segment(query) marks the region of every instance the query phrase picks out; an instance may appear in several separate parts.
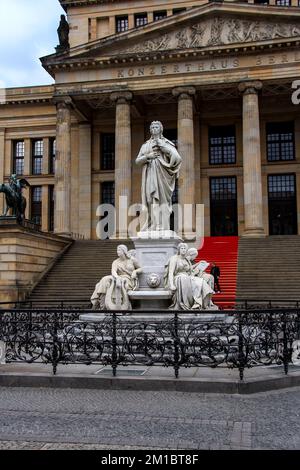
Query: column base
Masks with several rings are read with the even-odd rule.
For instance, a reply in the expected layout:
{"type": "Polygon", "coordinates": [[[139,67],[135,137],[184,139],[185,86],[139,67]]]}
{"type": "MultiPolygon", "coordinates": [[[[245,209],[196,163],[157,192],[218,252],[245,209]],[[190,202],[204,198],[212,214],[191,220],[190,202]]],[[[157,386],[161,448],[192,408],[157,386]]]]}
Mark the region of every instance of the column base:
{"type": "Polygon", "coordinates": [[[242,237],[254,238],[260,238],[265,237],[267,236],[263,229],[248,229],[247,231],[246,229],[242,235],[242,237]]]}

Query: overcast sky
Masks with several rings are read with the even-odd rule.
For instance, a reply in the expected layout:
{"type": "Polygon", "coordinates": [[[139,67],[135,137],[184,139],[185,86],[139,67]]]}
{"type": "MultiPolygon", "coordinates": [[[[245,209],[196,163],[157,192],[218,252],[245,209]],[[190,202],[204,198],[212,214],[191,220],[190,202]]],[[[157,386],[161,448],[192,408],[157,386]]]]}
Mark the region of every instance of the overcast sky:
{"type": "Polygon", "coordinates": [[[48,84],[53,82],[52,78],[41,66],[39,59],[41,57],[55,52],[54,48],[58,44],[57,29],[60,18],[60,14],[64,13],[60,5],[58,0],[0,0],[0,87],[12,87],[48,84]]]}

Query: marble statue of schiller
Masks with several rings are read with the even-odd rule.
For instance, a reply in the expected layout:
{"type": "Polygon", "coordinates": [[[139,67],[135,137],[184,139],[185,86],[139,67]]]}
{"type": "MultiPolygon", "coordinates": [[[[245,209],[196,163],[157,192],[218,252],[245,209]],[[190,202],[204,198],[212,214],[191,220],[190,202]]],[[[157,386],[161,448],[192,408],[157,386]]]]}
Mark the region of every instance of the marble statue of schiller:
{"type": "Polygon", "coordinates": [[[143,165],[142,182],[142,203],[148,212],[146,221],[141,230],[142,231],[147,231],[170,230],[170,217],[172,210],[172,195],[174,191],[176,179],[178,177],[182,159],[173,143],[167,139],[163,137],[163,127],[160,121],[153,121],[150,127],[151,138],[143,145],[136,160],[136,164],[143,165]]]}

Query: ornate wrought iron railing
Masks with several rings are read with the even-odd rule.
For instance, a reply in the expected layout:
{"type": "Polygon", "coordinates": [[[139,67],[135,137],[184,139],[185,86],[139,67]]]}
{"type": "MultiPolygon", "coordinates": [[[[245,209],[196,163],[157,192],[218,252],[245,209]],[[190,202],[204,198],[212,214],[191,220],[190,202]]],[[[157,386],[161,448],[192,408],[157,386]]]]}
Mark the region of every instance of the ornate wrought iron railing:
{"type": "Polygon", "coordinates": [[[195,314],[195,312],[148,312],[128,312],[124,315],[117,312],[108,312],[99,316],[96,322],[79,319],[83,312],[58,310],[14,310],[4,310],[0,316],[0,340],[6,345],[6,362],[42,363],[51,364],[55,375],[59,364],[98,364],[111,366],[114,377],[119,366],[137,365],[173,367],[176,379],[182,367],[225,367],[238,369],[240,379],[243,380],[245,369],[262,365],[281,364],[287,375],[295,344],[300,338],[300,309],[294,309],[243,311],[216,312],[195,314]]]}
{"type": "MultiPolygon", "coordinates": [[[[0,316],[1,314],[1,310],[9,308],[24,309],[51,309],[74,310],[88,310],[92,308],[91,303],[86,299],[76,299],[71,299],[41,300],[34,300],[12,301],[0,302],[0,316]]],[[[222,298],[222,301],[219,306],[220,310],[252,310],[265,309],[300,308],[300,300],[272,299],[274,300],[264,299],[250,299],[228,298],[222,298]]],[[[215,300],[217,304],[219,300],[215,300]]]]}

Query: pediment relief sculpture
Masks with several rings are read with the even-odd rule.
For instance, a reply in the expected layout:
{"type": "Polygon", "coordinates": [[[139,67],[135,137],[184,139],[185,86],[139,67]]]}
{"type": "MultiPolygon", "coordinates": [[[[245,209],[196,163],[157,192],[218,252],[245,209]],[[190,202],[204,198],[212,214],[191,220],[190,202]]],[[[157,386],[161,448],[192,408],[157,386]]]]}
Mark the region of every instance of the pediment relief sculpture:
{"type": "Polygon", "coordinates": [[[300,24],[292,23],[285,23],[261,21],[253,21],[237,18],[229,18],[220,16],[212,19],[202,20],[196,24],[190,25],[180,30],[170,32],[141,42],[122,50],[118,49],[118,53],[126,54],[131,53],[145,53],[165,50],[199,48],[222,45],[252,42],[266,41],[280,39],[286,39],[300,36],[300,24]]]}

